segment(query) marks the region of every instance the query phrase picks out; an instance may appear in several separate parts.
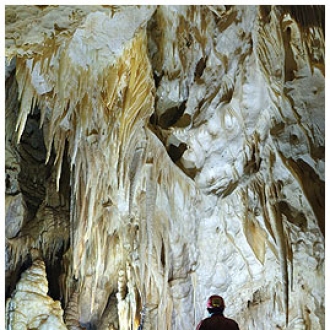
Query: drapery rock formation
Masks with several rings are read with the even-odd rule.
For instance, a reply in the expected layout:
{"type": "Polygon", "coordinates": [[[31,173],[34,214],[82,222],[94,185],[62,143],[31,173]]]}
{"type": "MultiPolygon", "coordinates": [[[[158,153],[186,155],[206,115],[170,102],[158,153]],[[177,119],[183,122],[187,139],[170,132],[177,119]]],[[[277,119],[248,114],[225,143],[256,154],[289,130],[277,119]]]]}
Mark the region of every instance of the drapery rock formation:
{"type": "Polygon", "coordinates": [[[205,301],[210,294],[221,294],[226,302],[225,315],[235,318],[242,330],[255,329],[324,329],[325,126],[324,89],[325,67],[324,6],[6,6],[6,298],[6,329],[136,329],[141,322],[144,329],[172,330],[193,329],[205,313],[205,301]]]}

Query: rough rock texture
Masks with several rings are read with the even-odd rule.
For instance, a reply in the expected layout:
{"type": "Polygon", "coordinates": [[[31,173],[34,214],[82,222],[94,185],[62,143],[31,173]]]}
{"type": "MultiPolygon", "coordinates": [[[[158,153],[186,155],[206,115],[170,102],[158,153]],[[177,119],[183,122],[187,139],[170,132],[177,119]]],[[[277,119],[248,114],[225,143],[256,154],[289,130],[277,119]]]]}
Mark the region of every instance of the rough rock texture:
{"type": "Polygon", "coordinates": [[[221,294],[226,302],[226,315],[236,319],[242,330],[259,329],[324,329],[325,126],[324,83],[324,6],[6,6],[6,263],[7,329],[18,329],[17,322],[30,329],[65,329],[63,318],[67,329],[136,329],[141,322],[145,329],[171,330],[193,329],[205,313],[205,301],[210,294],[221,294]],[[23,302],[32,300],[48,309],[28,318],[30,306],[23,302]],[[28,275],[41,267],[43,274],[27,282],[28,275]],[[38,299],[31,288],[42,285],[42,293],[38,299]]]}
{"type": "Polygon", "coordinates": [[[13,293],[13,297],[8,299],[6,305],[6,329],[29,329],[60,330],[67,329],[62,319],[63,311],[59,301],[55,301],[47,295],[48,289],[48,283],[46,278],[46,274],[44,262],[40,260],[35,260],[32,266],[24,272],[13,293]]]}

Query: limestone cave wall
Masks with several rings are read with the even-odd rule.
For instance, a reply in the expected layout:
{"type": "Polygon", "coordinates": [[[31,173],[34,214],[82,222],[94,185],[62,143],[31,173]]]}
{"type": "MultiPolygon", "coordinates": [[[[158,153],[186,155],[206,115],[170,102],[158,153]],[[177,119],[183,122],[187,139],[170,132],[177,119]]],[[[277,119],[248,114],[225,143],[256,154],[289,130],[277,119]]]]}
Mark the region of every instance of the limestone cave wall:
{"type": "Polygon", "coordinates": [[[205,302],[210,294],[221,294],[226,302],[225,314],[238,322],[241,330],[264,329],[324,329],[325,141],[325,6],[183,6],[6,6],[6,60],[5,149],[6,185],[5,189],[6,329],[84,329],[135,330],[142,321],[144,330],[166,330],[193,329],[205,315],[205,302]]]}

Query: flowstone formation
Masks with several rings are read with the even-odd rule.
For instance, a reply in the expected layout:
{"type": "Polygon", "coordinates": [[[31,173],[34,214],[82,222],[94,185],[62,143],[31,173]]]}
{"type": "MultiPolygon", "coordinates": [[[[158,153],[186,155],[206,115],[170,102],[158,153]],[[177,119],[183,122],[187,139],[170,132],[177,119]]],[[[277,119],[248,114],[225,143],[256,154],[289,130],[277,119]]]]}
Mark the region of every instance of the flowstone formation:
{"type": "Polygon", "coordinates": [[[324,330],[325,124],[324,84],[325,72],[324,6],[6,6],[6,329],[83,329],[136,330],[141,323],[144,330],[166,330],[193,329],[205,315],[205,301],[212,294],[221,294],[227,303],[225,314],[238,322],[241,330],[298,329],[324,330]]]}

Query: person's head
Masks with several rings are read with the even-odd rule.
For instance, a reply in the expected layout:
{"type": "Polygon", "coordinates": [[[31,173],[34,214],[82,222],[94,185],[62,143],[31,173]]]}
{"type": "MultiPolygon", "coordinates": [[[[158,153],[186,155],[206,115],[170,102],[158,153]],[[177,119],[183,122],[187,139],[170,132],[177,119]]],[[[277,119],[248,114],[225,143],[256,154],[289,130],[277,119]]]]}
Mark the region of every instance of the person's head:
{"type": "Polygon", "coordinates": [[[210,314],[215,313],[223,313],[224,309],[225,309],[225,305],[224,301],[222,297],[217,295],[213,295],[208,298],[206,306],[208,311],[210,314]]]}

